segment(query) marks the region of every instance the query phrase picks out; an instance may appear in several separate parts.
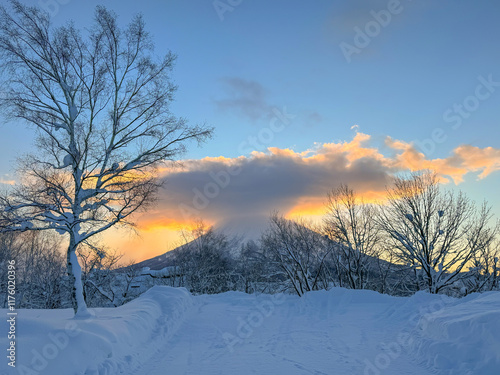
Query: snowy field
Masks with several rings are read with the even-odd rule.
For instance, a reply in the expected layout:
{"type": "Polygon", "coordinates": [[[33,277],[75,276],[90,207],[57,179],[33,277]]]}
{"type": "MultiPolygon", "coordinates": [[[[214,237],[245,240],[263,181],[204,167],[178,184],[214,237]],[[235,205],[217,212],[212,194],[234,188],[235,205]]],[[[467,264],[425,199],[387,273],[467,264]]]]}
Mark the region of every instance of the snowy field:
{"type": "MultiPolygon", "coordinates": [[[[16,324],[16,369],[7,366],[8,359],[4,357],[0,373],[5,374],[95,375],[114,374],[141,375],[188,374],[199,375],[222,374],[363,374],[371,375],[394,374],[450,374],[496,375],[500,373],[500,293],[493,292],[456,299],[421,292],[409,298],[392,297],[369,291],[356,291],[337,288],[329,291],[312,292],[301,298],[289,295],[248,295],[237,292],[206,296],[192,296],[184,289],[155,287],[125,306],[113,309],[93,309],[94,317],[88,320],[74,320],[70,310],[19,310],[16,324]]],[[[2,338],[2,348],[9,347],[5,333],[2,338]]],[[[8,324],[3,318],[2,332],[7,332],[8,324]]]]}

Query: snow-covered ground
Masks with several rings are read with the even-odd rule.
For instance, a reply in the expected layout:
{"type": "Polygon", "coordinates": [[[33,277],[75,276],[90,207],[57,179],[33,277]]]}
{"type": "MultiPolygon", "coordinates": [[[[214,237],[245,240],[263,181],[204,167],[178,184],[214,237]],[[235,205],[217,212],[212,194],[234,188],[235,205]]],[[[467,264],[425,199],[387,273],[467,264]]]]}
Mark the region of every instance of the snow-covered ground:
{"type": "MultiPolygon", "coordinates": [[[[207,296],[191,296],[184,288],[154,287],[137,299],[121,307],[112,309],[92,309],[96,317],[86,320],[74,320],[70,310],[19,310],[16,323],[16,369],[10,368],[5,357],[0,368],[2,374],[100,375],[105,374],[149,375],[180,374],[362,374],[371,375],[394,374],[452,374],[497,375],[500,369],[500,293],[494,292],[457,299],[420,293],[408,298],[392,297],[369,291],[355,291],[338,288],[328,291],[312,292],[301,298],[289,295],[248,295],[236,292],[207,296]]],[[[8,348],[6,319],[2,319],[2,348],[8,348]]],[[[6,318],[7,310],[0,310],[6,318]]]]}

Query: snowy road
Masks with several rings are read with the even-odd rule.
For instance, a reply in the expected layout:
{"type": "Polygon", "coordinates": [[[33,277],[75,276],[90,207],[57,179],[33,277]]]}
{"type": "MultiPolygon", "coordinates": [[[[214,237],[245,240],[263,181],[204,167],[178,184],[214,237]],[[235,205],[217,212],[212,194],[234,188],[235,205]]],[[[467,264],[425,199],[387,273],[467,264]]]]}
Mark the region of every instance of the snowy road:
{"type": "Polygon", "coordinates": [[[409,343],[413,334],[414,321],[404,308],[404,300],[361,291],[356,294],[340,291],[326,295],[319,292],[300,298],[277,299],[270,296],[256,297],[239,293],[228,293],[221,295],[196,297],[198,304],[184,317],[184,321],[175,334],[139,369],[129,375],[143,375],[189,374],[198,375],[225,374],[347,374],[365,374],[370,375],[393,374],[431,374],[428,370],[413,362],[409,343]]]}

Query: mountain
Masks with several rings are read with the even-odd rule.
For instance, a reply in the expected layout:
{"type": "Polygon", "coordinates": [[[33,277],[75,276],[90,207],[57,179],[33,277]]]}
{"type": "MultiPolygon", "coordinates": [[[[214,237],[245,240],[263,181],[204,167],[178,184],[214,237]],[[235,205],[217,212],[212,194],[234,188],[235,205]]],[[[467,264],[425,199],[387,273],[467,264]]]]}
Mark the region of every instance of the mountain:
{"type": "MultiPolygon", "coordinates": [[[[253,241],[257,243],[261,237],[269,228],[269,217],[242,217],[240,218],[234,218],[221,223],[214,228],[215,232],[225,234],[232,243],[228,246],[231,257],[238,257],[243,244],[253,241]]],[[[160,270],[172,266],[177,266],[175,257],[189,247],[191,242],[157,256],[132,265],[131,267],[140,269],[146,267],[152,270],[160,270]]],[[[379,266],[385,268],[390,267],[401,271],[406,267],[399,265],[392,265],[388,262],[374,257],[369,257],[373,272],[377,272],[376,270],[379,266]]],[[[315,232],[319,236],[323,236],[315,232]]]]}
{"type": "MultiPolygon", "coordinates": [[[[268,217],[255,217],[249,217],[232,218],[231,220],[223,221],[214,228],[215,232],[226,234],[230,240],[234,242],[231,247],[231,255],[238,256],[242,244],[252,241],[257,242],[261,236],[269,227],[269,221],[268,217]]],[[[149,259],[142,261],[131,266],[134,268],[142,268],[147,267],[153,270],[159,270],[174,265],[176,256],[189,246],[189,243],[149,259]]]]}

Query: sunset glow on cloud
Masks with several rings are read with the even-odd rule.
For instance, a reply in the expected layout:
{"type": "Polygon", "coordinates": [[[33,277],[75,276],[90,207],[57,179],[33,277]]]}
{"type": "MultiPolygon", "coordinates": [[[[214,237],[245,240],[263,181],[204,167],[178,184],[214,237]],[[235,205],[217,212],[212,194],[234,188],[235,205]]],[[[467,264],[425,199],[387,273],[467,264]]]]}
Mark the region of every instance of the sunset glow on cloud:
{"type": "Polygon", "coordinates": [[[251,231],[254,224],[261,231],[270,212],[277,210],[291,217],[320,218],[324,211],[325,198],[328,192],[342,183],[348,184],[358,192],[367,203],[384,199],[387,186],[396,173],[423,170],[431,170],[437,172],[444,182],[458,184],[464,181],[467,174],[475,174],[481,179],[500,169],[500,150],[489,147],[485,148],[463,145],[455,148],[447,158],[427,158],[410,143],[386,137],[384,145],[375,145],[370,135],[357,132],[350,141],[325,143],[304,151],[271,147],[265,152],[254,152],[250,155],[233,158],[222,157],[209,157],[198,160],[187,160],[171,169],[164,167],[159,176],[166,182],[160,193],[158,202],[144,215],[137,217],[137,229],[140,240],[119,241],[124,249],[148,248],[146,252],[135,252],[136,259],[140,260],[157,254],[179,245],[179,231],[192,228],[194,221],[202,219],[208,224],[224,228],[244,221],[243,229],[251,231]]]}
{"type": "Polygon", "coordinates": [[[9,185],[13,185],[15,184],[15,180],[8,180],[1,178],[0,179],[0,184],[9,185]]]}

